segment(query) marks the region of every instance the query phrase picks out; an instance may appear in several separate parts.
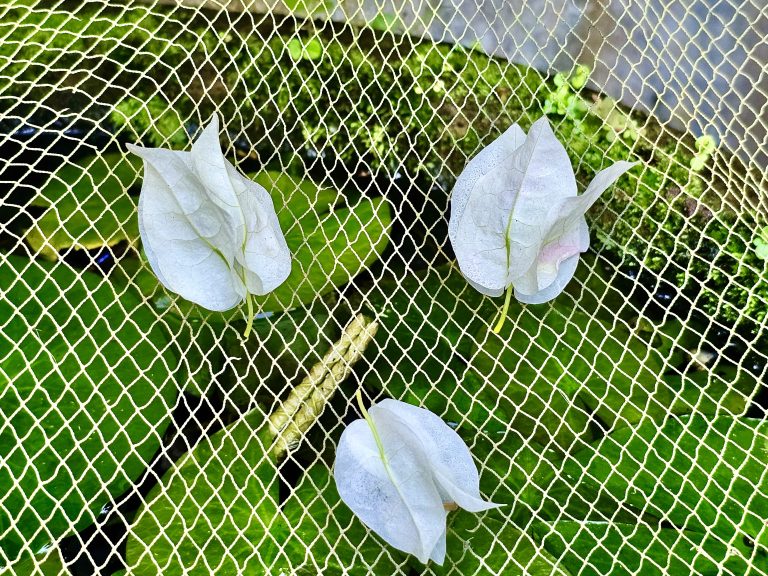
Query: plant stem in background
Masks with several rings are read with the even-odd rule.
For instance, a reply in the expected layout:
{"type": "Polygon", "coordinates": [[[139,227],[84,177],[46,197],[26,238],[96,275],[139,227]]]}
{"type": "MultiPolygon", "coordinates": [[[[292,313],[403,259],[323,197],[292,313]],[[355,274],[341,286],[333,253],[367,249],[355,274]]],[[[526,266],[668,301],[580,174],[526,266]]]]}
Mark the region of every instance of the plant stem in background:
{"type": "Polygon", "coordinates": [[[359,314],[345,327],[340,338],[320,361],[314,365],[308,374],[299,385],[294,388],[282,404],[269,418],[269,429],[275,439],[273,454],[279,460],[285,453],[296,448],[307,430],[314,424],[341,382],[349,375],[354,364],[359,360],[378,330],[378,322],[359,314]]]}

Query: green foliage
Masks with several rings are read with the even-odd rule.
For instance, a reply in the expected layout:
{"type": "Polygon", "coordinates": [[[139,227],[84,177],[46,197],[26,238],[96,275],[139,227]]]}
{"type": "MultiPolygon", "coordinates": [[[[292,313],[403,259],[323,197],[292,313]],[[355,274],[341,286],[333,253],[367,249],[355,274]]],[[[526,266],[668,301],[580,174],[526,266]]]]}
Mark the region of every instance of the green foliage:
{"type": "Polygon", "coordinates": [[[556,560],[536,543],[530,535],[511,524],[498,517],[498,512],[489,512],[478,516],[459,510],[452,518],[447,536],[447,555],[444,567],[433,566],[430,573],[439,575],[502,574],[514,576],[568,576],[567,572],[558,567],[556,560]]]}
{"type": "Polygon", "coordinates": [[[292,385],[296,386],[331,347],[339,332],[335,319],[329,314],[327,303],[320,298],[312,306],[278,314],[268,318],[259,319],[254,323],[252,333],[246,342],[244,351],[242,338],[226,339],[229,360],[222,375],[218,379],[226,393],[228,401],[240,408],[246,408],[255,402],[268,407],[274,405],[276,399],[287,394],[292,385]]]}
{"type": "Polygon", "coordinates": [[[587,111],[587,104],[577,92],[585,85],[589,72],[586,67],[581,66],[571,77],[561,73],[556,74],[553,79],[555,89],[550,92],[544,103],[543,110],[544,115],[555,114],[570,117],[576,119],[582,118],[587,111]]]}
{"type": "Polygon", "coordinates": [[[257,432],[265,416],[256,413],[202,441],[167,473],[149,495],[132,526],[126,554],[128,567],[135,576],[156,574],[159,565],[165,575],[186,574],[210,574],[213,566],[220,573],[239,573],[273,557],[280,544],[270,534],[271,524],[275,518],[278,485],[276,469],[268,456],[261,437],[257,432]]]}
{"type": "Polygon", "coordinates": [[[305,41],[301,38],[297,37],[292,39],[288,42],[287,47],[291,57],[295,62],[304,59],[313,60],[317,60],[322,57],[323,49],[323,44],[321,40],[315,37],[310,38],[305,41]]]}
{"type": "Polygon", "coordinates": [[[394,572],[393,556],[403,562],[400,555],[391,553],[341,504],[328,470],[323,463],[316,464],[305,475],[297,488],[281,507],[278,503],[278,478],[276,465],[269,454],[269,436],[260,428],[265,416],[258,409],[243,419],[203,441],[162,478],[161,482],[150,494],[131,529],[127,549],[127,562],[133,575],[157,574],[157,566],[161,566],[164,574],[210,574],[212,566],[219,573],[278,573],[303,574],[334,573],[349,569],[355,574],[366,574],[375,568],[376,573],[390,574],[394,572]]]}
{"type": "MultiPolygon", "coordinates": [[[[569,573],[584,576],[603,576],[625,574],[695,574],[705,576],[714,576],[722,573],[722,562],[728,574],[758,574],[748,571],[744,556],[732,555],[726,544],[707,534],[668,528],[661,528],[645,524],[629,524],[602,522],[559,521],[555,523],[534,525],[534,530],[546,549],[569,573]]],[[[739,545],[739,552],[744,553],[746,547],[739,545]]]]}
{"type": "Polygon", "coordinates": [[[710,159],[717,146],[714,138],[708,135],[704,135],[696,139],[695,144],[696,151],[689,163],[692,171],[697,172],[701,172],[710,159]]]}
{"type": "Polygon", "coordinates": [[[42,188],[30,204],[47,208],[43,214],[26,233],[25,238],[31,248],[47,259],[56,260],[60,252],[69,248],[88,249],[114,245],[123,240],[135,243],[139,236],[136,214],[136,200],[128,194],[128,189],[136,183],[142,164],[140,159],[119,154],[106,154],[101,156],[89,156],[73,164],[68,164],[58,170],[42,188]]]}
{"type": "Polygon", "coordinates": [[[759,258],[765,261],[768,261],[768,225],[761,230],[759,237],[755,238],[753,242],[755,249],[755,255],[759,258]]]}
{"type": "Polygon", "coordinates": [[[0,407],[5,419],[0,432],[0,459],[9,464],[0,470],[0,525],[4,532],[0,542],[4,555],[13,559],[24,545],[36,551],[50,540],[86,527],[110,498],[118,496],[137,478],[159,445],[175,395],[172,375],[175,363],[165,351],[166,339],[153,324],[155,314],[129,293],[116,294],[108,283],[87,272],[77,273],[62,263],[51,269],[14,256],[7,256],[0,265],[0,317],[5,319],[0,341],[0,349],[6,351],[0,362],[0,407]]]}
{"type": "Polygon", "coordinates": [[[489,430],[499,430],[500,420],[491,418],[487,407],[496,404],[493,395],[485,397],[481,388],[473,385],[460,386],[472,347],[473,332],[486,325],[496,309],[491,301],[470,288],[457,268],[453,266],[444,266],[433,270],[407,275],[401,278],[384,277],[366,290],[366,303],[373,308],[379,323],[379,329],[365,356],[374,362],[371,366],[359,366],[365,386],[384,391],[396,399],[427,407],[448,421],[461,424],[468,421],[472,426],[489,430]]]}
{"type": "Polygon", "coordinates": [[[49,551],[25,559],[17,563],[12,564],[5,569],[0,568],[0,575],[5,576],[68,576],[71,574],[65,565],[60,552],[56,547],[49,551]]]}
{"type": "Polygon", "coordinates": [[[129,131],[131,139],[145,140],[156,147],[181,148],[187,144],[189,139],[182,120],[177,111],[159,96],[154,96],[145,103],[137,98],[128,98],[120,102],[109,117],[117,129],[124,128],[129,131]]]}
{"type": "Polygon", "coordinates": [[[565,464],[564,476],[576,484],[574,489],[581,493],[607,493],[617,500],[661,517],[679,529],[713,535],[725,547],[706,550],[711,557],[731,546],[735,555],[748,555],[743,546],[744,536],[759,545],[757,560],[764,568],[768,568],[766,550],[768,538],[764,517],[768,504],[766,477],[768,430],[764,421],[726,416],[711,420],[695,415],[687,418],[667,420],[660,428],[657,422],[647,422],[635,428],[620,429],[591,446],[574,454],[565,464]]]}
{"type": "Polygon", "coordinates": [[[297,226],[287,231],[285,237],[294,259],[290,275],[285,282],[267,296],[254,299],[264,310],[273,311],[285,310],[306,304],[344,284],[379,258],[389,241],[389,231],[391,220],[389,204],[382,197],[370,200],[363,200],[350,207],[333,207],[326,211],[318,210],[297,221],[297,226]]]}
{"type": "Polygon", "coordinates": [[[671,414],[731,412],[741,414],[759,385],[750,375],[724,366],[705,372],[682,375],[671,370],[661,353],[620,323],[610,325],[585,313],[561,305],[558,301],[549,308],[514,305],[510,313],[512,321],[497,335],[486,329],[477,334],[478,349],[470,366],[485,378],[499,397],[497,404],[501,410],[514,416],[509,425],[546,446],[552,440],[565,451],[590,438],[590,414],[609,429],[636,424],[645,419],[659,421],[671,414]]]}
{"type": "MultiPolygon", "coordinates": [[[[616,449],[638,443],[634,461],[644,462],[639,451],[646,434],[659,429],[668,418],[693,414],[700,419],[744,414],[759,385],[754,377],[720,359],[713,365],[680,372],[678,368],[688,362],[701,337],[674,320],[658,326],[626,314],[618,319],[613,309],[627,309],[622,291],[613,285],[601,259],[587,258],[567,292],[549,306],[514,306],[505,329],[497,336],[489,329],[500,304],[471,290],[456,268],[447,266],[398,278],[385,277],[369,288],[361,289],[380,320],[373,365],[360,370],[363,383],[401,400],[429,408],[453,424],[469,446],[481,472],[481,493],[493,501],[506,503],[507,526],[523,543],[533,536],[541,542],[547,531],[518,535],[534,522],[550,522],[570,540],[563,519],[603,526],[610,537],[634,529],[638,543],[693,530],[686,524],[660,533],[657,525],[664,508],[649,508],[643,498],[627,500],[622,492],[600,490],[600,481],[584,482],[590,471],[580,455],[588,453],[599,439],[616,439],[616,449]]],[[[480,552],[465,551],[461,542],[449,549],[448,562],[505,563],[508,556],[493,548],[492,540],[479,538],[468,543],[489,542],[480,552]]],[[[722,541],[697,534],[691,538],[716,555],[723,549],[722,541]]],[[[550,535],[544,541],[547,552],[559,558],[563,547],[550,535]]],[[[579,574],[574,555],[561,559],[560,569],[579,574]]],[[[653,559],[669,553],[660,542],[653,542],[653,559]]],[[[478,522],[480,534],[494,521],[491,512],[478,522]]],[[[614,556],[631,563],[637,560],[623,547],[614,556]]],[[[588,549],[588,533],[575,545],[584,555],[588,549]]],[[[612,547],[601,555],[594,551],[596,562],[608,562],[612,547]]],[[[648,474],[643,495],[659,483],[648,474]]],[[[744,564],[744,558],[728,560],[735,568],[744,564]]],[[[693,443],[682,447],[694,456],[693,443]]],[[[694,499],[693,491],[681,501],[694,499]]],[[[724,500],[713,498],[714,507],[724,500]]],[[[702,469],[711,470],[714,460],[702,469]]],[[[630,470],[623,476],[634,478],[630,470]]]]}
{"type": "MultiPolygon", "coordinates": [[[[130,11],[87,4],[76,11],[32,9],[31,3],[17,2],[0,26],[0,65],[14,79],[0,90],[6,94],[26,93],[30,86],[59,85],[63,69],[86,79],[79,86],[83,93],[100,94],[108,87],[120,102],[110,116],[132,136],[152,144],[179,147],[187,141],[182,121],[203,122],[217,109],[224,115],[232,132],[245,134],[254,154],[266,163],[299,141],[352,167],[364,162],[369,167],[455,177],[469,158],[516,120],[525,128],[544,111],[554,117],[557,135],[566,145],[582,182],[590,180],[596,171],[615,160],[642,157],[646,165],[621,182],[621,191],[600,200],[591,223],[600,247],[621,263],[664,275],[713,319],[730,324],[748,318],[756,326],[765,318],[768,284],[762,260],[747,244],[757,226],[749,214],[736,219],[718,199],[731,194],[728,185],[698,166],[704,155],[712,155],[712,141],[670,132],[653,119],[629,113],[605,96],[592,103],[580,94],[589,72],[582,67],[547,80],[534,70],[487,57],[479,51],[408,39],[374,31],[347,31],[353,39],[333,33],[309,34],[293,31],[264,40],[260,35],[234,28],[217,33],[206,19],[192,19],[195,11],[179,7],[171,13],[161,6],[134,6],[130,11]]],[[[293,6],[299,13],[312,12],[324,5],[300,0],[293,6]]],[[[371,24],[388,29],[393,25],[384,12],[371,24]]]]}

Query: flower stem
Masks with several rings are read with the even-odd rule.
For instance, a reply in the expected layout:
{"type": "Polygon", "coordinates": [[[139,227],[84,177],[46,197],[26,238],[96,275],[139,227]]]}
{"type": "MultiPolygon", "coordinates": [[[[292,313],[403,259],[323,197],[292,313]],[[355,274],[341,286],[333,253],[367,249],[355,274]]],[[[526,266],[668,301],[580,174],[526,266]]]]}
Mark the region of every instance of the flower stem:
{"type": "Polygon", "coordinates": [[[357,403],[364,418],[368,424],[378,448],[381,459],[389,473],[388,462],[385,453],[383,444],[371,417],[370,416],[363,403],[362,397],[360,389],[358,389],[356,395],[357,403]]]}
{"type": "Polygon", "coordinates": [[[501,316],[496,324],[493,329],[493,332],[497,334],[499,333],[505,322],[510,304],[511,300],[512,291],[513,289],[511,284],[507,287],[505,301],[501,312],[501,316]]]}
{"type": "Polygon", "coordinates": [[[244,333],[244,338],[247,339],[248,338],[252,328],[254,317],[254,311],[251,293],[247,293],[246,297],[247,313],[247,322],[246,327],[244,333]]]}

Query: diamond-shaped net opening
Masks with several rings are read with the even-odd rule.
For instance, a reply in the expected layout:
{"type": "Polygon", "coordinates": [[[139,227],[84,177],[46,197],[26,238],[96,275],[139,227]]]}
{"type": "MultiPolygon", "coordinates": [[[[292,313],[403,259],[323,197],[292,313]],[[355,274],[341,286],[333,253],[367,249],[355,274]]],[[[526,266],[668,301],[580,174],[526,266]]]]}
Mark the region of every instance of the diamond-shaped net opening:
{"type": "Polygon", "coordinates": [[[533,0],[528,2],[319,0],[3,1],[0,13],[0,566],[13,574],[565,574],[768,574],[768,441],[766,380],[768,287],[768,103],[768,12],[760,0],[597,1],[533,0]],[[500,334],[493,333],[503,299],[480,295],[460,273],[448,235],[450,191],[466,163],[516,121],[525,131],[544,114],[569,154],[581,191],[601,168],[623,159],[638,161],[586,214],[592,243],[566,290],[546,305],[512,304],[500,334]],[[215,114],[220,119],[223,156],[270,192],[292,257],[292,274],[275,292],[254,299],[255,319],[246,339],[246,306],[211,313],[164,288],[148,265],[136,218],[143,165],[126,144],[187,150],[215,114]],[[336,492],[332,467],[341,432],[361,414],[353,398],[360,389],[367,405],[389,397],[429,409],[457,430],[478,467],[482,497],[506,506],[477,515],[461,510],[448,513],[445,563],[424,563],[390,546],[354,516],[336,492]]]}

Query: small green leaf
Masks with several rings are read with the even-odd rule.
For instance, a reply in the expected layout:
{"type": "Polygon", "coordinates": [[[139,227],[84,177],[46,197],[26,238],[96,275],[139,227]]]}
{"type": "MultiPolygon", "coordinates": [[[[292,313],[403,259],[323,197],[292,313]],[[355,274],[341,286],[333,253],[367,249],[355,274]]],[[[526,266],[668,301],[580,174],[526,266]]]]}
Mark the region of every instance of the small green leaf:
{"type": "Polygon", "coordinates": [[[753,243],[755,247],[755,252],[758,257],[763,260],[768,261],[768,225],[760,231],[760,235],[754,239],[753,243]]]}
{"type": "Polygon", "coordinates": [[[323,45],[321,40],[316,37],[309,38],[305,40],[301,38],[294,37],[288,42],[287,47],[292,60],[297,62],[304,59],[311,60],[316,60],[321,58],[323,54],[323,45]]]}
{"type": "Polygon", "coordinates": [[[768,476],[765,472],[768,461],[768,422],[744,418],[722,417],[709,421],[701,416],[696,415],[686,418],[669,420],[660,427],[657,422],[646,422],[636,428],[623,428],[567,459],[563,476],[572,482],[573,489],[585,494],[607,493],[618,501],[653,514],[683,530],[709,533],[727,545],[737,547],[745,536],[765,547],[768,542],[768,530],[765,523],[765,512],[768,508],[768,476]]]}
{"type": "Polygon", "coordinates": [[[69,164],[55,173],[32,201],[33,205],[48,208],[27,233],[25,239],[32,248],[51,260],[57,259],[60,251],[73,247],[80,249],[91,249],[103,246],[111,246],[123,240],[134,243],[139,237],[136,211],[137,203],[128,193],[128,189],[135,183],[142,164],[140,159],[119,154],[107,154],[102,156],[85,158],[76,164],[69,164]]]}
{"type": "Polygon", "coordinates": [[[584,576],[600,576],[626,574],[692,574],[713,576],[721,574],[723,564],[728,574],[757,574],[757,570],[750,572],[746,559],[750,552],[743,544],[737,543],[739,554],[711,535],[668,528],[660,528],[644,524],[628,524],[601,522],[560,521],[552,524],[535,524],[534,529],[537,539],[543,543],[548,552],[573,574],[584,576]]]}
{"type": "Polygon", "coordinates": [[[110,283],[88,272],[76,272],[62,263],[50,268],[12,255],[0,260],[0,315],[4,320],[0,344],[0,412],[5,416],[0,431],[0,508],[0,544],[7,558],[13,558],[23,549],[36,551],[51,540],[83,528],[91,523],[103,505],[129,488],[158,448],[176,393],[172,375],[176,363],[166,349],[166,338],[154,323],[156,315],[129,292],[116,294],[110,283]]]}

